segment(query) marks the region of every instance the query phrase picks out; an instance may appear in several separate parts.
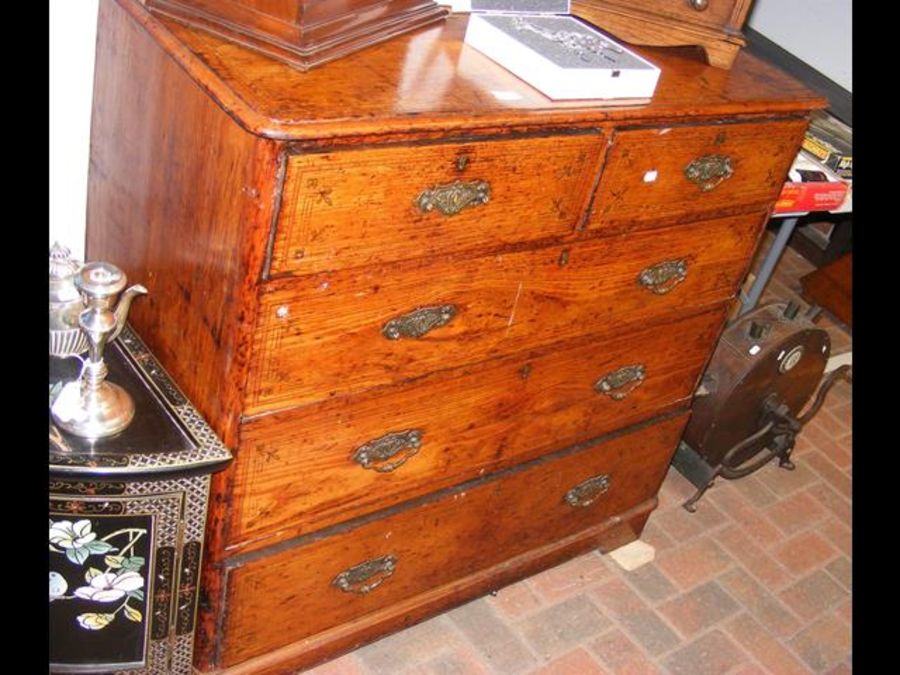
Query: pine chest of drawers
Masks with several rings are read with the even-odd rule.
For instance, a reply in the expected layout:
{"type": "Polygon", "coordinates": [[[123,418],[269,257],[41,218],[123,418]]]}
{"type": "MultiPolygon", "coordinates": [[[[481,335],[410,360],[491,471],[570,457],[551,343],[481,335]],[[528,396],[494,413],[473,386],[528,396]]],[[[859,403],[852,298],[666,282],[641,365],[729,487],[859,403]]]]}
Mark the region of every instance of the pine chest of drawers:
{"type": "Polygon", "coordinates": [[[172,20],[153,18],[134,0],[101,2],[89,186],[88,257],[114,261],[151,290],[131,320],[164,365],[235,454],[234,464],[213,479],[196,664],[202,672],[288,673],[306,667],[597,546],[609,550],[639,537],[688,415],[690,399],[806,127],[806,115],[823,103],[792,80],[744,53],[729,72],[708,67],[690,54],[646,50],[663,72],[653,103],[639,107],[599,107],[589,102],[554,104],[461,42],[466,17],[393,40],[304,73],[172,20]]]}

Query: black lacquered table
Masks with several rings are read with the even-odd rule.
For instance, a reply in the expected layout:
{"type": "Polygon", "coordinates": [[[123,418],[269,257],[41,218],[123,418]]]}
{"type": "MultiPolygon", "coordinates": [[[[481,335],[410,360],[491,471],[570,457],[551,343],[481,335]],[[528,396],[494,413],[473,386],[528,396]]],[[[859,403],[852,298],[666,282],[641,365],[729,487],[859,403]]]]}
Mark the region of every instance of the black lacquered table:
{"type": "MultiPolygon", "coordinates": [[[[66,433],[49,421],[49,592],[50,666],[51,672],[108,673],[112,672],[190,674],[210,475],[232,459],[229,452],[129,326],[105,351],[110,380],[124,387],[135,400],[135,416],[130,426],[116,436],[91,442],[66,433]]],[[[51,400],[62,381],[75,378],[81,366],[77,358],[50,359],[49,380],[51,400]]]]}

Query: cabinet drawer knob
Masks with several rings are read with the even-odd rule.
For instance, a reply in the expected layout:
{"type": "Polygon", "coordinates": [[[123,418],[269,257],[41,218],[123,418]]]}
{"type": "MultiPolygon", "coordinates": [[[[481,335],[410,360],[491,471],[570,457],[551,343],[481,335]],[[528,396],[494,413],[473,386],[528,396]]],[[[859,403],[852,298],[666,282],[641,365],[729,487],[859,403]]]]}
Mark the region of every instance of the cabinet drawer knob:
{"type": "Polygon", "coordinates": [[[645,378],[645,367],[642,363],[626,366],[606,375],[595,383],[594,388],[597,393],[605,394],[614,400],[623,400],[635,389],[642,384],[645,378]]]}
{"type": "Polygon", "coordinates": [[[658,295],[662,295],[669,292],[686,279],[687,273],[687,262],[683,258],[669,261],[660,262],[645,269],[641,272],[638,278],[639,283],[647,289],[658,295]]]}
{"type": "Polygon", "coordinates": [[[734,173],[730,157],[723,155],[712,154],[696,158],[685,167],[684,174],[688,180],[694,183],[704,192],[711,191],[724,181],[731,177],[734,173]]]}
{"type": "Polygon", "coordinates": [[[581,508],[589,506],[595,502],[600,496],[608,491],[610,485],[611,477],[606,474],[602,474],[593,477],[577,485],[568,491],[565,495],[565,502],[575,508],[581,508]]]}
{"type": "Polygon", "coordinates": [[[366,595],[384,582],[388,577],[392,576],[396,568],[397,558],[393,555],[387,555],[382,557],[369,560],[352,567],[337,575],[331,584],[343,592],[361,595],[366,595]]]}
{"type": "Polygon", "coordinates": [[[422,441],[422,432],[419,428],[396,432],[392,432],[366,443],[355,450],[351,458],[365,469],[371,469],[377,472],[390,472],[398,468],[418,452],[422,441]]]}
{"type": "Polygon", "coordinates": [[[385,338],[392,340],[403,338],[420,338],[432,330],[445,325],[451,321],[457,312],[457,307],[451,303],[438,306],[422,307],[388,321],[382,328],[382,333],[385,338]]]}
{"type": "Polygon", "coordinates": [[[487,204],[490,199],[491,188],[487,181],[478,180],[467,182],[458,180],[449,184],[436,186],[425,190],[417,197],[416,203],[421,212],[430,212],[436,208],[443,214],[449,216],[457,214],[465,208],[487,204]]]}
{"type": "Polygon", "coordinates": [[[688,0],[689,5],[696,11],[705,11],[708,6],[708,0],[688,0]]]}

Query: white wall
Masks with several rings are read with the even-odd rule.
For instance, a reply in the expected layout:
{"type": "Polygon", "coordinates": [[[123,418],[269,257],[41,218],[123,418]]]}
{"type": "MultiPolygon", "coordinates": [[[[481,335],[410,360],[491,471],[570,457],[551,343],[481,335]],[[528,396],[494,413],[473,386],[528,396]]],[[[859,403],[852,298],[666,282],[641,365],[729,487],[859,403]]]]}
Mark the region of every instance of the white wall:
{"type": "Polygon", "coordinates": [[[57,240],[69,247],[77,259],[83,259],[84,249],[90,126],[98,0],[50,0],[49,51],[49,174],[50,185],[49,214],[50,243],[57,240]]]}
{"type": "Polygon", "coordinates": [[[748,21],[748,25],[852,93],[852,54],[851,50],[852,0],[755,0],[748,21]]]}

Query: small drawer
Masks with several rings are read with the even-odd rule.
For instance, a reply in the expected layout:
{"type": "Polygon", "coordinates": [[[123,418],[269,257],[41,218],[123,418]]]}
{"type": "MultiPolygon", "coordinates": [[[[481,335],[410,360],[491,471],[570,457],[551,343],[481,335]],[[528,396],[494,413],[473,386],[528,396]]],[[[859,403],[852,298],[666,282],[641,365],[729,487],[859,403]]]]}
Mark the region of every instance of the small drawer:
{"type": "Polygon", "coordinates": [[[249,550],[302,534],[522,462],[552,450],[573,445],[651,417],[689,401],[724,318],[723,307],[709,313],[608,338],[582,340],[572,346],[504,358],[444,376],[284,412],[260,417],[243,424],[233,491],[234,503],[230,541],[232,550],[249,550]]]}
{"type": "Polygon", "coordinates": [[[677,221],[736,207],[768,207],[777,197],[799,148],[807,124],[806,120],[788,120],[776,123],[713,125],[620,131],[616,134],[592,209],[587,229],[646,227],[656,221],[677,221]]]}
{"type": "Polygon", "coordinates": [[[246,415],[304,405],[410,379],[593,334],[609,334],[643,326],[661,319],[717,305],[732,296],[744,274],[765,218],[759,213],[637,233],[628,237],[603,237],[566,246],[554,246],[456,262],[445,262],[423,269],[346,271],[271,282],[261,289],[259,322],[254,338],[245,403],[246,415]]]}
{"type": "Polygon", "coordinates": [[[567,235],[584,214],[589,194],[599,172],[600,158],[605,146],[598,131],[582,134],[452,144],[408,145],[292,155],[288,157],[283,199],[273,247],[270,275],[301,274],[409,259],[567,235]]]}
{"type": "Polygon", "coordinates": [[[537,548],[599,524],[655,497],[688,416],[684,414],[606,440],[602,443],[451,492],[377,520],[348,527],[326,537],[301,540],[270,555],[255,556],[230,570],[227,577],[227,605],[224,619],[222,665],[226,667],[424,593],[432,591],[537,548]]]}
{"type": "MultiPolygon", "coordinates": [[[[750,0],[641,0],[640,7],[642,11],[650,12],[676,20],[722,27],[732,27],[739,30],[750,0]]],[[[605,0],[605,4],[628,7],[633,5],[625,0],[605,0]]]]}

